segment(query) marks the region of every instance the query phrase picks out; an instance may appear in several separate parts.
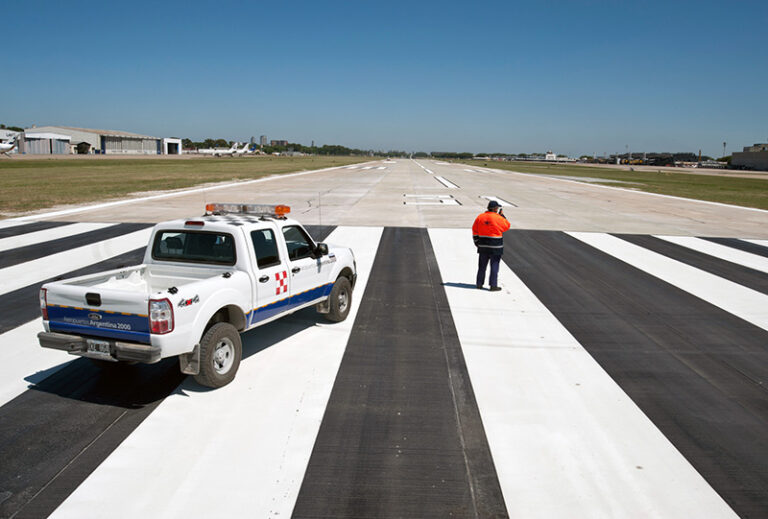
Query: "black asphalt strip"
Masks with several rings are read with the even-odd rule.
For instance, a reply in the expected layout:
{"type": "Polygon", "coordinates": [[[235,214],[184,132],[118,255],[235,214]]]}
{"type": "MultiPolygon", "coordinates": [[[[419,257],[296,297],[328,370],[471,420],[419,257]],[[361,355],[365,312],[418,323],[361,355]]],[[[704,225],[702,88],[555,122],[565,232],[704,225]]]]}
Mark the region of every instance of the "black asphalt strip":
{"type": "Polygon", "coordinates": [[[761,256],[768,257],[768,247],[767,247],[750,242],[734,238],[703,238],[703,239],[716,243],[761,256]]]}
{"type": "MultiPolygon", "coordinates": [[[[0,517],[47,517],[86,479],[186,377],[180,373],[177,359],[170,358],[153,365],[118,366],[114,369],[102,370],[87,359],[82,359],[62,353],[62,362],[76,359],[0,408],[0,458],[2,465],[0,472],[0,517]]],[[[307,226],[308,230],[316,240],[323,241],[335,227],[327,226],[307,226]]],[[[97,272],[106,262],[87,268],[97,272]]],[[[118,262],[127,255],[106,261],[118,262]]],[[[128,254],[141,260],[135,251],[128,254]]],[[[37,305],[36,291],[32,298],[37,305]]]]}
{"type": "Polygon", "coordinates": [[[46,256],[113,238],[152,226],[148,224],[125,223],[71,236],[5,251],[0,258],[0,268],[6,267],[30,261],[46,256]]]}
{"type": "Polygon", "coordinates": [[[768,295],[768,274],[703,253],[652,236],[620,234],[616,236],[629,242],[720,277],[727,280],[737,283],[768,295]]]}
{"type": "Polygon", "coordinates": [[[507,517],[506,509],[448,304],[426,229],[386,228],[383,234],[365,292],[355,321],[306,472],[293,514],[296,518],[321,517],[347,518],[358,517],[507,517]]]}
{"type": "Polygon", "coordinates": [[[632,399],[660,430],[741,517],[764,517],[768,506],[768,354],[768,332],[593,248],[563,233],[543,231],[512,231],[505,234],[504,261],[521,279],[632,399]]]}

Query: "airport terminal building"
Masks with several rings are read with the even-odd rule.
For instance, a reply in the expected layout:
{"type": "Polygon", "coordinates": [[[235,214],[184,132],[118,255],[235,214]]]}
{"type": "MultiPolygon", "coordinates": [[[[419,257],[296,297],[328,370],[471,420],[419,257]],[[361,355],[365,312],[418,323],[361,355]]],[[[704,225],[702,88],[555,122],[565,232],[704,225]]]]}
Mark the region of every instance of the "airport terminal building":
{"type": "Polygon", "coordinates": [[[121,131],[79,128],[62,126],[45,126],[26,129],[19,144],[19,152],[27,154],[103,154],[138,155],[181,154],[181,140],[174,138],[161,138],[121,131]]]}

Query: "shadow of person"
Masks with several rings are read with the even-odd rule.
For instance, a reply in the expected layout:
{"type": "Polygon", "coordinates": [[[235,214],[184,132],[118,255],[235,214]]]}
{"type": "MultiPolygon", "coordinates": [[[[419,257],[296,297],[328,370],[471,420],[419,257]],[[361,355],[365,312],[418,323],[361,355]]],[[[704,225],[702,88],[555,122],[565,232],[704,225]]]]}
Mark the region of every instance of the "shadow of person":
{"type": "Polygon", "coordinates": [[[477,289],[476,285],[472,284],[465,283],[449,282],[445,282],[441,285],[448,287],[460,288],[477,290],[477,289]]]}

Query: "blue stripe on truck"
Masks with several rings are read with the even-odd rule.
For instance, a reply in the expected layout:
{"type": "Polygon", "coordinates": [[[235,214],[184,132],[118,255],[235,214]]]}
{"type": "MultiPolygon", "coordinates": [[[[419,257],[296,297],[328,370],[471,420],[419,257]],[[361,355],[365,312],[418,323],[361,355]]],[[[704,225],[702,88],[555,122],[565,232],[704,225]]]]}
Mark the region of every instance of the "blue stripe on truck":
{"type": "Polygon", "coordinates": [[[49,305],[47,309],[50,331],[68,333],[150,344],[149,317],[145,315],[105,312],[84,308],[78,308],[63,306],[49,305]]]}
{"type": "Polygon", "coordinates": [[[270,318],[285,311],[317,299],[323,297],[327,297],[330,293],[334,283],[328,283],[326,284],[306,291],[288,298],[283,299],[253,310],[250,314],[248,321],[250,326],[259,322],[270,318]]]}

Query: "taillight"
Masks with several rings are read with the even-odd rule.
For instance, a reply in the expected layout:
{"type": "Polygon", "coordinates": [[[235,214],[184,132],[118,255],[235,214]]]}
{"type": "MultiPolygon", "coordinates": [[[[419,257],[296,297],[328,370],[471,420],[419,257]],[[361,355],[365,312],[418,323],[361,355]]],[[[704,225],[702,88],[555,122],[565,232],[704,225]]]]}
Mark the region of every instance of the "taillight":
{"type": "Polygon", "coordinates": [[[174,330],[174,319],[172,305],[168,299],[164,299],[160,300],[149,300],[149,309],[150,331],[153,334],[166,334],[174,330]]]}
{"type": "Polygon", "coordinates": [[[47,303],[47,289],[41,288],[39,293],[40,307],[42,315],[43,320],[48,320],[47,303]]]}

